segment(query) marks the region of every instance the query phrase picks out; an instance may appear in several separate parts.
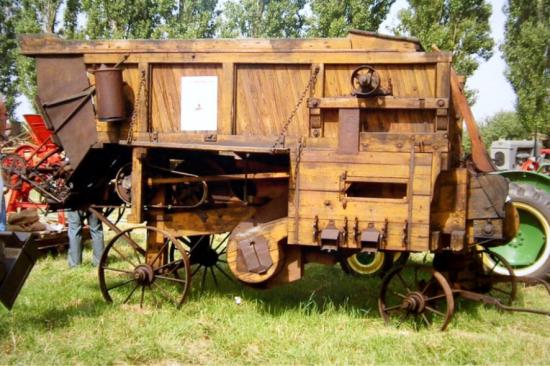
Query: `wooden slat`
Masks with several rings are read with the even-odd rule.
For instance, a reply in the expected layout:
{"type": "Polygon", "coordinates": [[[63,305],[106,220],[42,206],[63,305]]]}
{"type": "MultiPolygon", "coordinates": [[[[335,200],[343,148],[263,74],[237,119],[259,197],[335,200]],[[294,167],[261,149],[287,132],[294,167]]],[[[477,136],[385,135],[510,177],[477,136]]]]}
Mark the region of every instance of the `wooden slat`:
{"type": "MultiPolygon", "coordinates": [[[[246,52],[232,53],[228,52],[218,53],[151,53],[131,54],[126,63],[130,64],[142,62],[171,64],[178,63],[214,63],[222,61],[233,63],[282,64],[300,63],[305,64],[320,63],[336,65],[347,64],[391,65],[408,64],[429,64],[433,65],[439,62],[450,62],[451,56],[437,53],[403,52],[397,58],[395,52],[373,52],[349,50],[344,52],[340,51],[322,50],[317,52],[278,52],[260,53],[246,52]]],[[[87,64],[104,63],[117,63],[120,59],[122,54],[112,53],[85,53],[84,59],[87,64]]]]}
{"type": "MultiPolygon", "coordinates": [[[[264,136],[269,135],[276,136],[280,133],[308,83],[311,75],[310,65],[271,65],[267,66],[253,65],[239,65],[237,69],[236,118],[236,132],[241,135],[258,136],[264,136]]],[[[303,102],[288,127],[287,136],[302,136],[307,135],[309,122],[306,101],[303,102]]]]}
{"type": "MultiPolygon", "coordinates": [[[[220,120],[226,123],[229,119],[227,105],[224,109],[224,96],[229,93],[222,89],[225,85],[222,79],[222,64],[199,64],[197,65],[154,65],[152,72],[152,103],[151,107],[152,125],[153,130],[157,132],[180,132],[181,94],[181,78],[185,76],[218,76],[218,130],[220,130],[220,120]]],[[[227,125],[224,130],[229,133],[227,125]]]]}
{"type": "MultiPolygon", "coordinates": [[[[410,156],[410,153],[404,152],[400,152],[396,153],[392,152],[379,152],[375,153],[367,152],[352,156],[346,155],[340,155],[333,150],[323,149],[305,148],[302,153],[301,158],[301,163],[339,163],[335,165],[342,168],[343,164],[349,165],[352,164],[372,164],[376,165],[387,166],[385,170],[392,170],[394,165],[408,165],[410,156]]],[[[415,163],[420,166],[431,166],[431,154],[425,153],[417,153],[415,163]]]]}
{"type": "Polygon", "coordinates": [[[441,132],[435,133],[384,133],[368,132],[360,134],[360,144],[362,151],[375,152],[410,152],[412,143],[416,145],[415,151],[428,153],[435,152],[447,152],[449,143],[445,133],[441,132]]]}

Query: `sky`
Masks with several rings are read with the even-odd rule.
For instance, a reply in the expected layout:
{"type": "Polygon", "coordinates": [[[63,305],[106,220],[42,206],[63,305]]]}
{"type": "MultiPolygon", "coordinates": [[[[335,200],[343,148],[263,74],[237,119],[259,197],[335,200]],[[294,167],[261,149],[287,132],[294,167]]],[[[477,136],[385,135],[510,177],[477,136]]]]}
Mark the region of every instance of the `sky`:
{"type": "MultiPolygon", "coordinates": [[[[502,57],[499,47],[503,41],[505,17],[503,11],[505,0],[489,0],[493,7],[493,11],[490,21],[492,36],[496,44],[492,58],[487,61],[482,61],[473,76],[467,80],[467,86],[471,89],[477,90],[477,98],[476,102],[472,107],[473,114],[477,121],[481,122],[492,115],[500,111],[513,111],[516,98],[512,88],[504,76],[506,65],[502,57]]],[[[397,0],[392,7],[388,19],[380,26],[379,33],[391,34],[391,28],[397,24],[397,12],[408,4],[405,0],[397,0]]],[[[16,113],[20,121],[23,114],[29,113],[33,113],[31,105],[26,98],[19,98],[21,103],[16,113]]]]}

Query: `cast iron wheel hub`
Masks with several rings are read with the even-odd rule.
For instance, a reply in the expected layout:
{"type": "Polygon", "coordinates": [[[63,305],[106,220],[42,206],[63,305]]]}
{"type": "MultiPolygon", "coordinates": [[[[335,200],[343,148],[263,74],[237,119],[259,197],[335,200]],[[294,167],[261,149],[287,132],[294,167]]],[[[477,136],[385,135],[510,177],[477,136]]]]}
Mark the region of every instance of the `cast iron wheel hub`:
{"type": "Polygon", "coordinates": [[[153,282],[154,278],[154,274],[153,270],[151,266],[146,264],[139,264],[134,270],[134,279],[141,285],[149,285],[153,282]]]}
{"type": "Polygon", "coordinates": [[[415,291],[410,293],[409,293],[403,301],[402,308],[406,309],[411,312],[419,314],[423,312],[425,308],[426,303],[425,302],[424,296],[421,292],[415,291]]]}

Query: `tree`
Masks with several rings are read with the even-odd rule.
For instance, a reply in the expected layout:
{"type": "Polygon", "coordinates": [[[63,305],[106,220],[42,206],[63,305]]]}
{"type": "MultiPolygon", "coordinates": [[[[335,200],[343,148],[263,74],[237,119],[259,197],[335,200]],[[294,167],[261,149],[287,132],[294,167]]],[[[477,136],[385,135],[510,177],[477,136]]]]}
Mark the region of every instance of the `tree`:
{"type": "Polygon", "coordinates": [[[176,1],[168,0],[158,2],[158,11],[162,19],[160,24],[154,32],[153,38],[182,38],[186,39],[193,38],[211,38],[215,35],[217,23],[216,22],[219,12],[215,10],[218,4],[218,0],[180,0],[176,1]]]}
{"type": "Polygon", "coordinates": [[[371,31],[377,31],[380,25],[386,18],[391,6],[396,0],[311,0],[311,5],[312,17],[308,20],[309,28],[308,35],[316,37],[338,37],[345,36],[349,29],[357,29],[371,31]]]}
{"type": "Polygon", "coordinates": [[[160,16],[158,12],[157,4],[164,4],[164,1],[144,0],[82,0],[81,7],[82,12],[86,17],[86,24],[82,32],[83,37],[91,39],[122,39],[135,38],[146,39],[151,38],[156,28],[160,23],[160,16]]]}
{"type": "Polygon", "coordinates": [[[15,108],[17,107],[16,99],[18,95],[17,86],[17,69],[16,65],[17,51],[17,45],[15,37],[15,21],[18,9],[17,3],[11,0],[0,0],[0,93],[4,96],[9,118],[13,120],[15,108]]]}
{"type": "Polygon", "coordinates": [[[228,0],[223,7],[223,17],[220,24],[221,36],[225,38],[244,37],[270,37],[297,38],[303,35],[303,28],[305,20],[301,12],[305,6],[306,0],[228,0]]]}
{"type": "MultiPolygon", "coordinates": [[[[15,25],[17,34],[34,33],[47,33],[52,34],[63,33],[63,29],[59,21],[60,9],[63,4],[63,0],[21,0],[19,6],[19,10],[15,25]]],[[[17,85],[19,89],[29,100],[34,102],[36,94],[36,82],[35,65],[34,60],[20,55],[17,55],[17,69],[18,81],[17,85]]]]}
{"type": "Polygon", "coordinates": [[[494,43],[490,35],[489,19],[492,11],[491,5],[483,0],[409,0],[409,8],[400,11],[398,17],[401,23],[393,30],[398,34],[404,34],[413,36],[418,38],[426,50],[430,50],[433,43],[441,49],[451,51],[453,55],[453,66],[458,73],[467,77],[472,75],[478,66],[478,59],[488,60],[492,56],[494,43]]]}
{"type": "Polygon", "coordinates": [[[516,109],[520,120],[525,128],[531,132],[538,131],[544,133],[550,133],[550,0],[510,0],[505,10],[507,21],[505,27],[505,39],[502,49],[508,67],[506,75],[517,95],[516,109]]]}

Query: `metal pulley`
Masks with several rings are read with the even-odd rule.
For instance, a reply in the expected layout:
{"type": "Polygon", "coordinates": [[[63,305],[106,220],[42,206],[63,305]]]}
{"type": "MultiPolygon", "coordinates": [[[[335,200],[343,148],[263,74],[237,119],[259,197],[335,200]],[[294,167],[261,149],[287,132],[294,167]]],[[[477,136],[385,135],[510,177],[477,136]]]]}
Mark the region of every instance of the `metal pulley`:
{"type": "Polygon", "coordinates": [[[95,75],[96,97],[96,106],[97,118],[101,121],[109,122],[112,121],[121,121],[127,118],[126,113],[124,92],[123,89],[124,85],[122,75],[123,69],[117,66],[109,67],[103,64],[98,69],[91,71],[95,75]]]}
{"type": "Polygon", "coordinates": [[[380,87],[380,77],[377,71],[372,67],[368,65],[362,65],[354,70],[351,76],[351,83],[353,91],[352,94],[359,97],[363,97],[371,95],[375,93],[380,87]]]}

